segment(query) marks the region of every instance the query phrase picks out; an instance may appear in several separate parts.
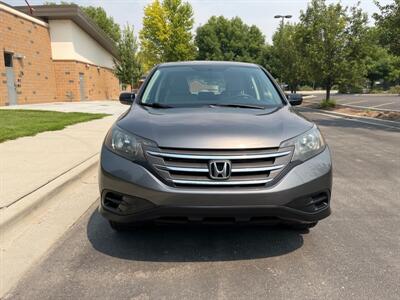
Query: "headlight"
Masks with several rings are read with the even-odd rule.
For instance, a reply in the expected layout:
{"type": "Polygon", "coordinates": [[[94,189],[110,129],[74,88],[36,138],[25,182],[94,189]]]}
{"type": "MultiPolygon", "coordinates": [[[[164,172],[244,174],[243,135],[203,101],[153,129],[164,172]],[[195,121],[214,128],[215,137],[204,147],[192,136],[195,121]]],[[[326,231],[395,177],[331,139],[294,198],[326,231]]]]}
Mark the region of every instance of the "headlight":
{"type": "Polygon", "coordinates": [[[107,148],[115,153],[124,157],[130,160],[137,161],[144,161],[145,159],[142,146],[143,145],[155,146],[155,143],[144,139],[134,135],[114,125],[108,133],[105,140],[105,144],[107,148]]]}
{"type": "Polygon", "coordinates": [[[325,146],[325,142],[320,132],[315,125],[312,129],[296,137],[286,141],[282,143],[280,147],[287,147],[294,146],[295,148],[293,156],[291,161],[301,160],[299,161],[304,161],[318,154],[324,150],[325,146]]]}

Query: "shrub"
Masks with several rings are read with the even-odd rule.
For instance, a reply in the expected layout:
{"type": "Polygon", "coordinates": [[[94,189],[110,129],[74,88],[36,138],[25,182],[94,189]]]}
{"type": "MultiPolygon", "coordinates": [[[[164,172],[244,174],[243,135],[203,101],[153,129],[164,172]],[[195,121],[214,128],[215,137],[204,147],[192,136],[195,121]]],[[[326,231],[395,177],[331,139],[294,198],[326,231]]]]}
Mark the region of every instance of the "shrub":
{"type": "Polygon", "coordinates": [[[372,94],[379,94],[384,93],[384,89],[379,87],[371,89],[369,93],[372,94]]]}
{"type": "Polygon", "coordinates": [[[326,109],[329,108],[334,108],[336,105],[336,101],[332,99],[328,100],[324,100],[320,102],[320,108],[326,109]]]}
{"type": "Polygon", "coordinates": [[[356,85],[352,85],[342,84],[343,85],[339,85],[339,93],[346,94],[358,94],[363,92],[363,87],[361,86],[356,85]]]}
{"type": "Polygon", "coordinates": [[[300,86],[299,89],[299,91],[313,91],[313,88],[311,86],[305,85],[304,86],[300,86]]]}
{"type": "Polygon", "coordinates": [[[394,94],[400,94],[400,85],[395,85],[397,86],[394,86],[389,89],[389,93],[394,94]]]}

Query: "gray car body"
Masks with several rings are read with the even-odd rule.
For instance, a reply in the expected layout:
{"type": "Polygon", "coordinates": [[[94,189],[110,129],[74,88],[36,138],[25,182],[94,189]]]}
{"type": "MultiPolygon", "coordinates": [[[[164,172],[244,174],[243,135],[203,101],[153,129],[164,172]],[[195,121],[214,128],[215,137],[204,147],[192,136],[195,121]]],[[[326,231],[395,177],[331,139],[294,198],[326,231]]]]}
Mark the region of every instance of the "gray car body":
{"type": "MultiPolygon", "coordinates": [[[[118,222],[131,222],[149,219],[156,219],[163,216],[186,216],[190,218],[194,216],[244,216],[249,219],[255,216],[265,216],[305,223],[318,221],[330,214],[329,198],[327,207],[317,212],[304,211],[299,200],[325,190],[330,198],[332,182],[332,165],[328,146],[319,154],[302,163],[290,163],[272,184],[257,188],[241,187],[224,187],[216,189],[212,187],[194,187],[188,188],[170,186],[160,178],[144,163],[135,163],[117,155],[104,146],[102,147],[99,181],[101,197],[100,211],[107,219],[118,222]],[[130,206],[136,197],[151,203],[151,207],[126,215],[121,215],[106,208],[103,202],[105,193],[109,191],[127,195],[126,200],[130,206]]],[[[143,106],[139,104],[141,96],[152,73],[148,76],[130,109],[116,121],[116,125],[126,131],[154,142],[161,148],[208,150],[240,150],[270,148],[278,148],[282,142],[301,134],[312,128],[315,125],[300,114],[290,105],[285,96],[269,73],[264,70],[273,82],[281,96],[284,105],[277,109],[267,109],[263,110],[228,107],[216,107],[176,108],[162,109],[143,106]]],[[[154,69],[186,64],[240,64],[224,62],[188,62],[186,63],[169,63],[158,66],[154,69]]],[[[261,68],[257,65],[243,64],[250,67],[261,68]]]]}

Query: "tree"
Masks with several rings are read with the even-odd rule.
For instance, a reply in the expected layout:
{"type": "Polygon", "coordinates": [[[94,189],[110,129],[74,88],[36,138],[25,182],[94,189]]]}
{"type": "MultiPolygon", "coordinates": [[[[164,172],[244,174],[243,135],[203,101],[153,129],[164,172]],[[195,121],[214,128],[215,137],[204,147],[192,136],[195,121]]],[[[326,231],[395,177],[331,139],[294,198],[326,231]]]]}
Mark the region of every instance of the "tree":
{"type": "MultiPolygon", "coordinates": [[[[102,7],[86,6],[80,6],[80,7],[88,17],[102,29],[106,34],[110,38],[116,43],[119,41],[121,34],[120,26],[116,23],[112,17],[108,16],[104,9],[102,7]]],[[[61,1],[60,3],[54,2],[45,2],[44,5],[76,5],[74,2],[61,1]]]]}
{"type": "Polygon", "coordinates": [[[272,45],[266,44],[262,47],[260,56],[258,60],[257,59],[257,63],[265,68],[271,73],[272,73],[274,77],[278,75],[275,72],[274,74],[273,63],[273,49],[272,45]]]}
{"type": "Polygon", "coordinates": [[[400,0],[394,0],[393,3],[385,5],[380,5],[378,1],[374,1],[380,10],[380,14],[376,13],[373,16],[376,21],[376,25],[379,31],[379,38],[380,44],[388,48],[391,53],[400,56],[400,0]]]}
{"type": "Polygon", "coordinates": [[[121,37],[121,32],[119,24],[115,23],[114,19],[112,17],[108,16],[104,9],[101,7],[88,6],[86,7],[81,7],[82,10],[106,33],[108,37],[110,37],[117,44],[121,37]]]}
{"type": "Polygon", "coordinates": [[[273,36],[273,44],[272,51],[273,59],[271,63],[272,64],[273,72],[280,80],[288,84],[289,87],[292,92],[296,92],[300,83],[306,81],[308,76],[306,66],[305,55],[302,53],[303,45],[301,33],[298,25],[285,24],[287,25],[282,24],[273,36]]]}
{"type": "Polygon", "coordinates": [[[140,33],[140,38],[142,51],[142,55],[145,61],[147,69],[159,63],[171,61],[192,60],[195,56],[196,50],[193,41],[192,29],[194,21],[192,8],[190,4],[181,0],[164,0],[161,2],[158,0],[154,0],[151,4],[147,5],[144,10],[143,27],[140,33]]]}
{"type": "Polygon", "coordinates": [[[366,57],[367,33],[367,16],[357,7],[352,8],[349,15],[348,10],[339,3],[327,5],[324,0],[312,0],[306,11],[301,13],[300,19],[301,33],[308,66],[311,75],[314,81],[321,81],[326,90],[326,100],[330,100],[330,92],[334,84],[347,84],[350,82],[353,84],[363,78],[366,72],[364,61],[366,57]]]}
{"type": "Polygon", "coordinates": [[[246,24],[238,17],[227,19],[222,16],[212,16],[205,25],[198,27],[195,39],[196,45],[198,49],[198,59],[205,60],[217,60],[240,61],[257,63],[261,63],[263,56],[266,52],[265,38],[257,26],[249,26],[246,24]]]}
{"type": "Polygon", "coordinates": [[[143,72],[142,71],[142,67],[140,61],[138,57],[138,44],[135,36],[134,35],[133,27],[126,25],[122,32],[122,36],[120,40],[117,45],[120,59],[118,60],[114,60],[114,71],[116,75],[119,79],[121,83],[131,85],[131,88],[135,86],[143,72]]]}
{"type": "Polygon", "coordinates": [[[383,88],[389,88],[390,85],[400,84],[400,57],[393,55],[389,53],[388,49],[375,45],[368,58],[366,62],[368,72],[367,77],[371,85],[371,89],[373,89],[375,85],[375,82],[380,82],[383,88]]]}

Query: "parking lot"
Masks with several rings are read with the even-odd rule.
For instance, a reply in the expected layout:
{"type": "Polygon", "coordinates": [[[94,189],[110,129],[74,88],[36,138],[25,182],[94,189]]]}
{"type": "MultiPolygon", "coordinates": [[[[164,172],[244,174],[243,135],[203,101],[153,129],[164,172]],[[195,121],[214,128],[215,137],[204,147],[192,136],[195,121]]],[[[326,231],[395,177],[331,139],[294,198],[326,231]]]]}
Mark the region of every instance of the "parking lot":
{"type": "MultiPolygon", "coordinates": [[[[367,94],[369,95],[354,94],[350,95],[346,94],[335,94],[331,96],[336,102],[338,104],[345,106],[354,108],[376,110],[391,111],[395,111],[400,112],[400,95],[379,95],[367,94]]],[[[313,98],[307,100],[310,101],[315,101],[320,102],[325,96],[324,94],[320,94],[313,98]]]]}
{"type": "Polygon", "coordinates": [[[254,299],[400,299],[400,226],[400,130],[381,124],[375,125],[323,114],[317,111],[308,110],[304,114],[319,125],[332,151],[334,164],[334,182],[332,204],[333,214],[309,232],[294,231],[279,227],[211,227],[163,226],[138,230],[119,234],[112,231],[93,205],[86,213],[57,243],[5,298],[10,299],[56,299],[60,298],[81,299],[254,299]]]}

